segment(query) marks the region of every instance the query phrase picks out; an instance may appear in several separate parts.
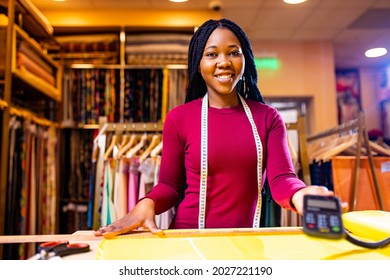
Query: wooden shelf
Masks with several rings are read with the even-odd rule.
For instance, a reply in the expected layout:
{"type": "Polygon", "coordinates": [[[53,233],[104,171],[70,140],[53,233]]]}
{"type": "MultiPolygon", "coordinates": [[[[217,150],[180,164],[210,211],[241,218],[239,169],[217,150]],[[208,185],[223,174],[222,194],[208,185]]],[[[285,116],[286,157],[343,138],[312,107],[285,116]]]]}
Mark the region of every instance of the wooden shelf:
{"type": "MultiPolygon", "coordinates": [[[[9,184],[9,169],[10,127],[11,114],[29,120],[42,127],[48,125],[58,127],[57,121],[60,113],[60,103],[62,99],[62,74],[63,68],[61,63],[54,60],[47,52],[47,48],[52,45],[59,45],[53,35],[53,28],[43,15],[30,0],[5,0],[0,3],[0,32],[1,36],[0,47],[1,52],[0,69],[1,101],[2,109],[0,113],[1,118],[0,169],[0,235],[2,235],[12,227],[4,228],[7,213],[6,204],[7,193],[14,191],[9,184]]],[[[3,255],[3,249],[0,244],[0,259],[3,255]]],[[[58,182],[55,187],[58,190],[58,182]]],[[[57,164],[59,159],[55,159],[57,164]]]]}
{"type": "MultiPolygon", "coordinates": [[[[39,94],[43,95],[57,102],[61,102],[62,98],[61,86],[62,76],[62,69],[60,65],[50,57],[42,47],[22,29],[15,24],[14,25],[12,52],[12,75],[13,81],[18,81],[11,86],[14,88],[26,90],[32,90],[39,94]],[[26,70],[17,67],[17,46],[22,42],[26,42],[29,48],[51,67],[53,69],[54,75],[55,85],[53,85],[36,75],[26,70]]],[[[4,71],[6,70],[4,65],[0,65],[0,71],[4,71]]],[[[5,28],[4,26],[0,26],[0,29],[5,28]]]]}
{"type": "MultiPolygon", "coordinates": [[[[51,85],[42,79],[27,71],[26,71],[18,69],[13,71],[13,73],[17,79],[26,84],[22,87],[24,88],[29,89],[34,89],[39,92],[54,100],[55,101],[60,102],[62,98],[60,97],[62,97],[61,93],[59,89],[51,85]]],[[[17,86],[20,87],[20,85],[17,86]]]]}

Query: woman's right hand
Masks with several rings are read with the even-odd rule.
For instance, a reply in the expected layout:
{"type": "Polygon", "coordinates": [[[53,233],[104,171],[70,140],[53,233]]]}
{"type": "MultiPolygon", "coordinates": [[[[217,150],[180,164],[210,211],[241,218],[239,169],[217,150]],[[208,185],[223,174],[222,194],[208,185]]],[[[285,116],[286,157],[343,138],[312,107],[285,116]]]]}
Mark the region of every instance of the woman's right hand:
{"type": "Polygon", "coordinates": [[[146,198],[139,201],[133,209],[122,218],[109,225],[100,228],[94,232],[95,236],[103,236],[106,238],[111,238],[121,234],[127,233],[139,228],[142,227],[149,229],[153,234],[163,234],[162,230],[157,228],[155,222],[155,208],[153,200],[146,198]]]}

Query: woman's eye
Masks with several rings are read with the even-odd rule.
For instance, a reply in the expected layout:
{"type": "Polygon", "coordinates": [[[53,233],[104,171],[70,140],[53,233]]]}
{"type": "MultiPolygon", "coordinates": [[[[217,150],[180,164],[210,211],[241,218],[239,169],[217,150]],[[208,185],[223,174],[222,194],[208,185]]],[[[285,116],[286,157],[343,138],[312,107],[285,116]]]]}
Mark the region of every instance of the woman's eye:
{"type": "Polygon", "coordinates": [[[209,57],[214,57],[218,55],[215,53],[206,53],[206,56],[209,57]]]}
{"type": "Polygon", "coordinates": [[[232,56],[237,56],[241,55],[241,52],[239,51],[234,51],[230,53],[232,56]]]}

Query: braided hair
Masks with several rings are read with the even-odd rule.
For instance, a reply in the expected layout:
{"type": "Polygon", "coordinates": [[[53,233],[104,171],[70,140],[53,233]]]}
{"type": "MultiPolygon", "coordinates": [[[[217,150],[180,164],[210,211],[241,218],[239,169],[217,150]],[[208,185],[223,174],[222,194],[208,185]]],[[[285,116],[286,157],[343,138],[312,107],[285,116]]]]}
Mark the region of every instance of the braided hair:
{"type": "Polygon", "coordinates": [[[244,31],[235,23],[227,19],[221,19],[219,20],[209,20],[202,24],[195,33],[190,41],[188,55],[188,84],[185,101],[186,103],[196,99],[202,97],[206,94],[207,90],[206,84],[198,70],[199,66],[207,40],[213,31],[218,28],[227,28],[233,32],[240,42],[245,60],[245,67],[243,75],[243,79],[239,81],[237,85],[238,93],[244,97],[260,102],[265,103],[263,98],[257,86],[257,73],[254,61],[254,57],[250,43],[244,31]]]}

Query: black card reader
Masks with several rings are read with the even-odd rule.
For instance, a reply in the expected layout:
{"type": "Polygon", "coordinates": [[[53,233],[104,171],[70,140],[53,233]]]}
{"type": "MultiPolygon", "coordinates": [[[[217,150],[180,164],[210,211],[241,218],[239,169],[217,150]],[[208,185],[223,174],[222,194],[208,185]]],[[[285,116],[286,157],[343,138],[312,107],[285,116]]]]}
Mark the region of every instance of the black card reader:
{"type": "Polygon", "coordinates": [[[338,239],[344,237],[344,229],[342,221],[342,217],[341,204],[338,198],[334,196],[304,195],[303,220],[303,229],[305,233],[311,236],[321,237],[325,238],[338,239]]]}

